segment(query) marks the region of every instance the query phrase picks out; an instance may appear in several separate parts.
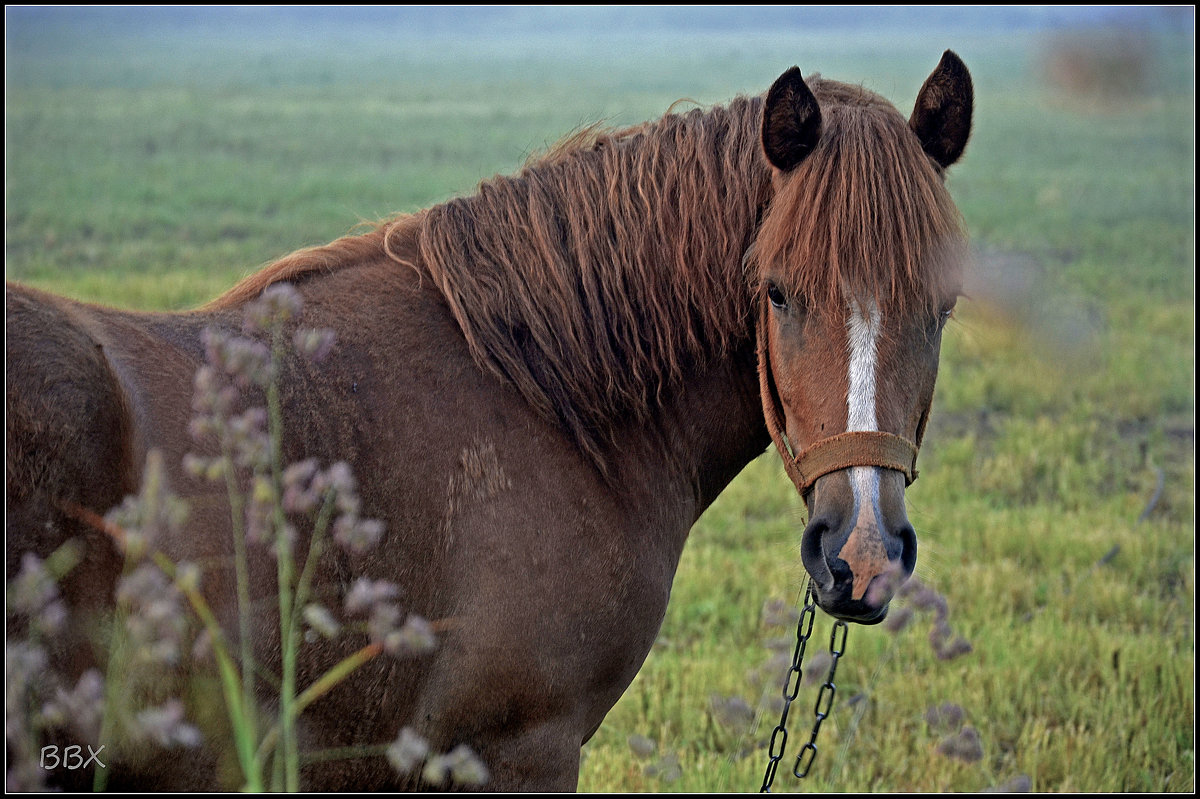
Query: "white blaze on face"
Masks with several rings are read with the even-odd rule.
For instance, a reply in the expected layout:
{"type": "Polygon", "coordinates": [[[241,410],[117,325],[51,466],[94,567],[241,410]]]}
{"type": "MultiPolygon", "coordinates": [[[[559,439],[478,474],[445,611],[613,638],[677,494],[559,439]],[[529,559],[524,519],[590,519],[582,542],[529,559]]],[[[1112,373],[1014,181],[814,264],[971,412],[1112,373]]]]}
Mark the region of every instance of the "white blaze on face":
{"type": "Polygon", "coordinates": [[[873,301],[863,306],[856,302],[850,302],[850,316],[847,324],[850,351],[848,389],[848,431],[873,431],[877,429],[876,405],[876,374],[877,346],[880,329],[880,312],[873,301]]]}
{"type": "MultiPolygon", "coordinates": [[[[848,408],[847,431],[874,431],[878,429],[876,409],[876,383],[878,344],[881,326],[881,315],[875,301],[861,303],[851,300],[849,318],[847,322],[849,353],[848,388],[847,398],[848,408]]],[[[849,476],[855,502],[855,522],[851,537],[855,549],[882,550],[879,532],[882,528],[882,514],[879,508],[879,468],[867,466],[851,467],[849,476]]],[[[870,576],[855,573],[853,595],[857,599],[863,596],[870,581],[870,576]]],[[[873,554],[886,559],[886,554],[879,550],[873,554]]]]}

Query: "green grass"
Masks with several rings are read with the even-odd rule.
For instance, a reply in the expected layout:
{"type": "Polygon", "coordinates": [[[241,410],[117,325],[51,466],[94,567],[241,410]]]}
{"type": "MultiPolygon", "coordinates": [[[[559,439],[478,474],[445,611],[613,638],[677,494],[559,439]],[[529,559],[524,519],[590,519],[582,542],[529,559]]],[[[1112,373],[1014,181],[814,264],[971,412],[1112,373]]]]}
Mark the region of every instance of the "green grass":
{"type": "MultiPolygon", "coordinates": [[[[838,675],[838,704],[822,731],[814,775],[801,786],[781,767],[776,790],[978,791],[1024,774],[1037,791],[1194,791],[1194,42],[1190,34],[1149,38],[1143,89],[1132,94],[1067,94],[1044,78],[1045,37],[1019,34],[692,33],[543,34],[519,44],[501,35],[421,37],[371,29],[218,31],[206,40],[169,25],[135,36],[114,26],[10,26],[6,103],[6,276],[80,298],[138,308],[186,308],[207,300],[266,261],[349,232],[357,223],[415,209],[467,191],[582,124],[649,119],[684,97],[705,104],[764,89],[788,65],[866,84],[907,107],[944,46],[955,48],[973,70],[977,93],[976,129],[965,159],[949,176],[977,252],[970,291],[947,335],[935,408],[909,510],[920,537],[919,578],[947,597],[951,626],[974,646],[966,656],[940,662],[927,642],[927,616],[899,632],[854,627],[838,675]],[[964,763],[937,751],[948,731],[930,728],[924,712],[942,701],[961,705],[982,743],[983,759],[964,763]],[[1162,475],[1162,491],[1145,520],[1139,520],[1162,475]]],[[[803,578],[797,550],[804,513],[773,454],[753,462],[695,527],[682,559],[660,639],[639,676],[585,750],[580,786],[585,792],[757,790],[766,758],[755,746],[777,721],[765,710],[756,732],[722,726],[711,709],[712,697],[743,697],[753,706],[777,693],[782,672],[756,683],[771,640],[789,632],[763,625],[762,606],[774,597],[795,602],[803,578]],[[656,752],[641,760],[628,743],[633,735],[653,740],[656,752]]],[[[816,688],[807,686],[792,712],[790,752],[806,739],[816,688]]],[[[826,619],[813,639],[817,651],[828,641],[826,619]]]]}

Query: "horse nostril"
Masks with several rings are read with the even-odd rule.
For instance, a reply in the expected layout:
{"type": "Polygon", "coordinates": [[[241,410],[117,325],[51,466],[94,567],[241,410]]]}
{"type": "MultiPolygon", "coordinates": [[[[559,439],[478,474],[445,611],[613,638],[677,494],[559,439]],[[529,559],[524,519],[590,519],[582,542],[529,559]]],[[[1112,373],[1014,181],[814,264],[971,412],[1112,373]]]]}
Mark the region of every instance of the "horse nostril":
{"type": "Polygon", "coordinates": [[[917,559],[917,538],[914,528],[906,522],[893,533],[899,540],[901,545],[900,562],[905,579],[914,572],[917,559]]]}
{"type": "Polygon", "coordinates": [[[812,518],[803,532],[801,542],[801,555],[802,563],[812,579],[821,590],[830,590],[834,583],[834,578],[825,554],[823,538],[830,529],[830,525],[821,518],[812,518]]]}

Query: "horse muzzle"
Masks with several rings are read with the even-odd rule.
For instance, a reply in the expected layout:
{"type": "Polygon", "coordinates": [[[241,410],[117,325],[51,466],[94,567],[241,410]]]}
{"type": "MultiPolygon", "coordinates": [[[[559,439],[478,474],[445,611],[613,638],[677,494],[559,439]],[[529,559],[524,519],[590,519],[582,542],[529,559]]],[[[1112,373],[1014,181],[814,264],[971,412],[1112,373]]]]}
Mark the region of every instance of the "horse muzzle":
{"type": "Polygon", "coordinates": [[[914,571],[917,553],[916,536],[904,510],[904,475],[892,470],[876,467],[854,467],[827,474],[818,479],[806,499],[809,505],[810,520],[802,536],[801,553],[802,561],[812,580],[817,605],[835,618],[866,624],[877,624],[885,618],[891,598],[914,571]]]}

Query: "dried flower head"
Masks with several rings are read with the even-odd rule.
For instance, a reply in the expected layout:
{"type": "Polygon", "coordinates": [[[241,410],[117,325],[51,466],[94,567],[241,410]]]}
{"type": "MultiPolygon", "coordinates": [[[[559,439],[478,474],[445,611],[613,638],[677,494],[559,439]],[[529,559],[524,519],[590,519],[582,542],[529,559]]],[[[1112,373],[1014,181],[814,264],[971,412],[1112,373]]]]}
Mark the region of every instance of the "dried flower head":
{"type": "Polygon", "coordinates": [[[331,330],[322,329],[298,328],[293,335],[293,344],[297,352],[314,364],[322,362],[332,350],[336,339],[335,333],[331,330]]]}
{"type": "Polygon", "coordinates": [[[1022,793],[1031,792],[1033,788],[1032,778],[1027,775],[1019,774],[996,786],[984,789],[982,793],[1022,793]]]}
{"type": "Polygon", "coordinates": [[[627,740],[628,745],[635,756],[640,759],[647,759],[653,756],[657,751],[657,744],[651,739],[645,736],[635,734],[630,736],[627,740]]]}
{"type": "Polygon", "coordinates": [[[184,707],[178,699],[171,699],[160,707],[147,709],[137,715],[135,725],[141,736],[151,742],[165,748],[194,748],[202,742],[202,737],[198,729],[184,721],[184,707]]]}
{"type": "Polygon", "coordinates": [[[771,598],[764,603],[762,610],[762,617],[764,626],[771,627],[782,627],[789,628],[794,626],[799,618],[799,610],[791,604],[781,599],[771,598]]]}
{"type": "Polygon", "coordinates": [[[344,603],[344,611],[350,616],[363,615],[369,612],[376,606],[382,603],[388,603],[399,596],[399,588],[394,584],[384,580],[374,580],[364,577],[360,577],[355,580],[345,598],[344,603]]]}
{"type": "Polygon", "coordinates": [[[430,749],[427,741],[421,736],[409,727],[403,727],[395,740],[388,748],[386,754],[389,762],[396,771],[402,774],[408,774],[412,772],[423,763],[429,754],[430,749]]]}
{"type": "Polygon", "coordinates": [[[96,740],[99,735],[105,698],[104,691],[104,679],[96,669],[89,669],[81,676],[73,689],[67,690],[60,686],[56,688],[55,697],[43,707],[42,714],[46,726],[57,727],[70,726],[83,740],[96,740]]]}
{"type": "Polygon", "coordinates": [[[311,629],[323,637],[330,639],[334,638],[341,632],[341,625],[329,610],[323,606],[315,603],[311,603],[304,608],[303,615],[305,621],[311,629]]]}
{"type": "Polygon", "coordinates": [[[938,753],[948,757],[970,763],[977,762],[983,758],[984,754],[982,743],[978,733],[973,726],[966,725],[957,733],[946,737],[937,747],[938,753]]]}
{"type": "Polygon", "coordinates": [[[107,523],[123,531],[124,535],[118,540],[128,560],[137,561],[166,537],[172,537],[180,533],[188,517],[188,504],[171,492],[168,487],[166,471],[161,451],[152,450],[147,453],[139,494],[125,498],[120,505],[109,511],[105,518],[107,523]]]}
{"type": "Polygon", "coordinates": [[[384,526],[382,522],[374,519],[362,519],[349,515],[343,515],[335,521],[333,531],[334,540],[351,554],[361,555],[373,550],[381,540],[384,532],[384,526]]]}
{"type": "Polygon", "coordinates": [[[744,699],[738,696],[726,697],[715,694],[710,697],[710,710],[714,719],[722,726],[737,732],[743,732],[749,729],[754,720],[755,714],[754,708],[744,699]]]}
{"type": "Polygon", "coordinates": [[[156,565],[146,562],[120,579],[116,593],[117,602],[126,609],[126,628],[135,660],[173,665],[179,662],[188,627],[181,594],[176,587],[156,565]]]}
{"type": "Polygon", "coordinates": [[[966,712],[962,707],[953,703],[948,702],[928,708],[923,718],[932,730],[959,730],[966,718],[966,712]]]}
{"type": "Polygon", "coordinates": [[[299,316],[303,305],[303,300],[298,290],[289,283],[281,282],[267,287],[257,300],[247,304],[244,312],[243,331],[252,334],[276,329],[299,316]]]}
{"type": "Polygon", "coordinates": [[[422,772],[423,779],[433,785],[442,785],[448,780],[457,786],[472,786],[477,787],[485,784],[490,776],[485,766],[469,747],[461,743],[447,754],[429,757],[422,772]]]}
{"type": "Polygon", "coordinates": [[[9,586],[8,596],[9,614],[23,616],[27,619],[29,626],[28,634],[34,638],[54,635],[63,628],[67,619],[67,610],[59,595],[57,582],[42,560],[31,553],[25,553],[22,558],[20,571],[9,586]]]}

